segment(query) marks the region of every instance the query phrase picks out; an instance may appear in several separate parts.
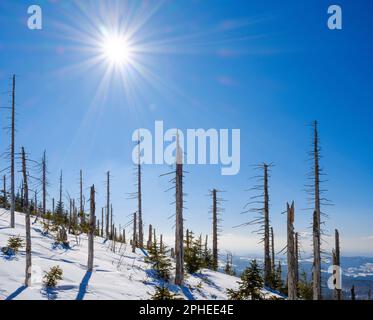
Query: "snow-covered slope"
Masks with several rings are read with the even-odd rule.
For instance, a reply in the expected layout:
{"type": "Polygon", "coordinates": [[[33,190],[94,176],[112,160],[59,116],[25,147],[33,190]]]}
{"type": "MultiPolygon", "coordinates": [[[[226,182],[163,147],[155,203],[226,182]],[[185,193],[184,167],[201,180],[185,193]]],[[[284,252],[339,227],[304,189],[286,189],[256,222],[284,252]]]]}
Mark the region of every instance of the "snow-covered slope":
{"type": "MultiPolygon", "coordinates": [[[[32,227],[32,286],[25,289],[23,286],[25,270],[25,257],[24,248],[14,257],[10,259],[0,253],[0,299],[122,299],[149,299],[154,292],[155,285],[159,285],[159,281],[152,276],[151,265],[144,261],[144,253],[138,249],[133,254],[129,245],[117,245],[116,254],[110,250],[111,243],[99,237],[95,237],[95,251],[94,270],[92,274],[86,272],[87,254],[87,236],[81,236],[78,242],[74,235],[69,235],[71,249],[67,250],[53,246],[54,241],[52,237],[43,235],[40,223],[34,223],[32,227]],[[42,285],[42,278],[45,271],[58,264],[63,269],[63,280],[59,282],[56,290],[46,292],[42,285]]],[[[183,287],[179,287],[171,285],[170,289],[185,299],[226,299],[226,288],[236,288],[238,279],[221,273],[204,270],[201,274],[188,276],[183,287]]],[[[0,208],[0,247],[6,246],[9,237],[13,235],[20,235],[24,240],[25,234],[25,219],[23,214],[16,213],[16,229],[9,229],[9,212],[0,208]]]]}

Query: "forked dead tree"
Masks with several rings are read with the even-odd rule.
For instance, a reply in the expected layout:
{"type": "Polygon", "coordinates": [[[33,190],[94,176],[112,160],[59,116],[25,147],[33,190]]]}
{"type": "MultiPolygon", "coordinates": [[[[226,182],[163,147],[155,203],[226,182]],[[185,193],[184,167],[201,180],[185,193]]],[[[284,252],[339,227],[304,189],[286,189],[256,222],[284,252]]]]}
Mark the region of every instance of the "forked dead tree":
{"type": "Polygon", "coordinates": [[[90,190],[90,216],[89,223],[88,244],[88,257],[87,270],[91,272],[93,270],[94,252],[94,235],[96,227],[95,224],[95,189],[94,185],[93,185],[90,190]]]}

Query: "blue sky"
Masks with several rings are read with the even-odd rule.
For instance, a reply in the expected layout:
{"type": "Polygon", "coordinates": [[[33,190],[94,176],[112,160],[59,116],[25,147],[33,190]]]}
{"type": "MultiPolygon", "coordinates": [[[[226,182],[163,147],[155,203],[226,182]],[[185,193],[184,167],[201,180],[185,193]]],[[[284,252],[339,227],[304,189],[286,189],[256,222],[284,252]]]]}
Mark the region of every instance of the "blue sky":
{"type": "MultiPolygon", "coordinates": [[[[138,126],[152,130],[155,120],[163,120],[166,129],[171,128],[237,128],[241,130],[241,172],[236,176],[220,176],[220,166],[186,166],[185,191],[187,195],[186,225],[198,233],[210,233],[208,189],[215,188],[225,190],[222,246],[236,253],[262,252],[252,228],[231,228],[250,219],[249,215],[239,215],[249,196],[244,190],[254,184],[249,178],[256,174],[250,165],[262,162],[275,162],[271,178],[271,220],[277,239],[276,246],[279,251],[284,244],[285,216],[281,214],[287,201],[296,201],[296,230],[308,233],[311,217],[303,190],[309,165],[307,161],[311,133],[308,124],[315,119],[319,121],[323,155],[322,164],[328,174],[328,196],[336,205],[325,209],[330,216],[325,227],[330,233],[336,228],[340,229],[342,249],[346,255],[363,254],[372,256],[373,234],[373,171],[372,132],[370,127],[372,116],[372,36],[369,22],[373,7],[369,1],[337,1],[343,11],[343,30],[329,30],[326,25],[329,1],[169,1],[107,1],[105,6],[99,1],[18,1],[2,0],[0,6],[0,107],[9,107],[10,75],[17,74],[17,102],[18,120],[17,147],[25,146],[32,158],[39,159],[46,148],[49,162],[50,195],[56,197],[59,170],[64,170],[65,190],[77,198],[79,170],[83,168],[87,198],[89,185],[95,182],[98,193],[98,207],[104,206],[104,183],[106,170],[113,172],[112,197],[116,222],[125,224],[136,207],[135,201],[126,200],[126,194],[135,190],[131,155],[133,144],[130,136],[138,126]],[[93,64],[97,35],[101,27],[112,28],[119,14],[122,21],[116,25],[139,26],[133,37],[146,49],[136,57],[145,71],[129,70],[124,83],[116,72],[104,77],[107,67],[104,62],[93,64]],[[39,4],[43,10],[43,30],[27,29],[27,7],[32,4],[39,4]]],[[[169,166],[144,166],[144,219],[146,224],[151,223],[172,242],[172,221],[166,219],[174,212],[172,194],[162,192],[169,187],[167,178],[158,177],[169,170],[169,166]]],[[[0,148],[4,152],[10,139],[4,129],[0,137],[0,148]]],[[[0,111],[2,125],[6,127],[9,110],[0,111]]],[[[310,240],[304,237],[304,249],[308,248],[310,240]]],[[[332,239],[327,238],[326,249],[332,245],[332,239]]],[[[7,160],[2,159],[0,165],[4,169],[7,160]]]]}

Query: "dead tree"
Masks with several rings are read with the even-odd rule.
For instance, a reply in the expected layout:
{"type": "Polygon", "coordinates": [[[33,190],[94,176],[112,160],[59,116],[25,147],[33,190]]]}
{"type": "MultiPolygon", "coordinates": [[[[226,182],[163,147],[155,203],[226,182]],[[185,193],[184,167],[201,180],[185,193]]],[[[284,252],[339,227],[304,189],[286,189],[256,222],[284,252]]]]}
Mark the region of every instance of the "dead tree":
{"type": "Polygon", "coordinates": [[[253,212],[259,214],[248,222],[242,224],[239,226],[245,226],[258,225],[260,229],[253,231],[262,236],[261,241],[264,245],[264,284],[269,287],[272,277],[271,273],[272,269],[270,249],[270,230],[269,207],[269,176],[270,168],[274,165],[264,163],[257,166],[255,168],[260,171],[260,174],[254,177],[258,180],[258,184],[248,190],[259,192],[259,194],[252,195],[249,201],[245,204],[243,213],[253,212]],[[255,207],[247,209],[250,205],[254,205],[255,207]]]}
{"type": "Polygon", "coordinates": [[[132,251],[134,254],[136,250],[137,238],[137,213],[136,211],[133,215],[133,232],[132,247],[132,251]]]}
{"type": "Polygon", "coordinates": [[[161,233],[160,238],[160,252],[162,255],[164,251],[163,248],[163,236],[161,233]]]}
{"type": "Polygon", "coordinates": [[[142,208],[142,188],[141,181],[142,183],[141,174],[140,151],[140,139],[138,142],[138,159],[137,170],[138,168],[137,177],[137,189],[138,209],[138,215],[139,235],[139,248],[143,248],[144,241],[143,238],[144,237],[143,232],[142,208]]]}
{"type": "Polygon", "coordinates": [[[26,157],[24,148],[22,147],[21,155],[22,159],[22,172],[23,176],[24,194],[24,199],[23,206],[25,215],[26,237],[26,257],[25,280],[25,286],[27,287],[31,285],[31,269],[32,265],[31,256],[31,234],[30,211],[29,207],[28,188],[28,176],[26,164],[26,157]]]}
{"type": "Polygon", "coordinates": [[[340,247],[339,238],[339,233],[337,229],[335,229],[335,248],[333,251],[333,264],[334,268],[333,272],[334,276],[339,278],[339,279],[334,279],[335,283],[334,282],[335,287],[334,292],[334,296],[335,300],[342,300],[342,291],[340,287],[340,247]]]}
{"type": "Polygon", "coordinates": [[[94,243],[95,223],[95,189],[94,184],[91,188],[90,193],[90,215],[89,224],[88,245],[88,258],[87,269],[90,273],[93,269],[94,251],[94,243]]]}
{"type": "Polygon", "coordinates": [[[123,231],[123,243],[126,243],[126,233],[124,228],[123,231]]]}
{"type": "Polygon", "coordinates": [[[275,275],[275,253],[274,240],[274,236],[273,227],[270,228],[271,240],[271,269],[272,275],[275,275]]]}
{"type": "Polygon", "coordinates": [[[152,246],[152,226],[150,223],[149,225],[148,238],[147,244],[147,248],[149,251],[152,246]]]}
{"type": "Polygon", "coordinates": [[[3,178],[3,196],[4,200],[3,207],[6,208],[7,208],[7,196],[6,181],[6,176],[4,173],[3,178]]]}
{"type": "Polygon", "coordinates": [[[355,288],[354,284],[351,289],[351,300],[356,300],[355,288]]]}
{"type": "Polygon", "coordinates": [[[217,270],[218,266],[218,236],[220,231],[219,223],[221,222],[220,215],[224,210],[221,206],[222,199],[217,196],[220,191],[214,189],[210,191],[210,192],[212,199],[212,205],[211,209],[213,226],[212,231],[212,246],[213,244],[212,251],[212,257],[213,259],[212,264],[213,270],[217,270]]]}
{"type": "Polygon", "coordinates": [[[297,285],[297,294],[298,292],[299,274],[299,235],[297,231],[295,234],[295,246],[294,244],[295,252],[295,281],[297,285]]]}
{"type": "Polygon", "coordinates": [[[313,135],[312,140],[312,149],[310,153],[312,164],[311,170],[307,178],[312,182],[306,186],[306,190],[310,195],[309,199],[313,205],[313,225],[312,229],[313,237],[313,267],[312,274],[313,296],[313,300],[322,300],[321,285],[321,240],[322,232],[321,227],[323,223],[321,218],[327,216],[321,210],[321,205],[331,205],[330,201],[323,195],[326,190],[321,189],[320,185],[325,181],[321,180],[321,176],[325,175],[320,165],[320,157],[321,149],[319,143],[318,126],[317,121],[314,121],[312,125],[312,131],[313,135]]]}
{"type": "Polygon", "coordinates": [[[288,270],[287,274],[288,290],[288,298],[291,300],[297,300],[297,292],[296,271],[296,264],[295,260],[296,260],[295,250],[294,227],[294,213],[295,215],[294,206],[294,201],[291,206],[287,202],[287,258],[288,270]]]}
{"type": "Polygon", "coordinates": [[[106,202],[106,238],[109,239],[110,237],[110,223],[109,219],[110,211],[110,171],[108,171],[107,174],[107,181],[106,185],[107,189],[106,202]]]}
{"type": "Polygon", "coordinates": [[[11,127],[11,138],[10,155],[11,163],[10,168],[11,172],[10,191],[10,214],[11,218],[10,225],[11,228],[15,228],[15,85],[16,79],[15,75],[13,75],[12,84],[12,104],[11,127]]]}
{"type": "Polygon", "coordinates": [[[102,216],[101,221],[101,237],[104,237],[104,208],[102,208],[101,215],[102,216]]]}
{"type": "Polygon", "coordinates": [[[183,196],[183,169],[182,152],[180,148],[179,141],[179,136],[177,133],[176,163],[176,176],[175,178],[176,198],[175,202],[176,206],[176,214],[175,237],[175,257],[176,261],[175,276],[175,285],[182,285],[184,278],[184,249],[183,242],[184,238],[183,231],[183,209],[184,205],[183,196]]]}
{"type": "Polygon", "coordinates": [[[110,230],[110,239],[113,239],[114,234],[114,230],[113,215],[113,208],[111,203],[110,210],[110,227],[111,225],[110,230]]]}
{"type": "Polygon", "coordinates": [[[46,199],[47,193],[46,189],[47,185],[47,168],[46,151],[44,151],[42,159],[42,200],[42,213],[44,218],[46,215],[46,199]]]}
{"type": "Polygon", "coordinates": [[[85,220],[84,208],[83,193],[83,174],[81,169],[80,171],[80,184],[79,182],[80,188],[80,208],[79,213],[80,221],[81,225],[84,224],[85,220]]]}

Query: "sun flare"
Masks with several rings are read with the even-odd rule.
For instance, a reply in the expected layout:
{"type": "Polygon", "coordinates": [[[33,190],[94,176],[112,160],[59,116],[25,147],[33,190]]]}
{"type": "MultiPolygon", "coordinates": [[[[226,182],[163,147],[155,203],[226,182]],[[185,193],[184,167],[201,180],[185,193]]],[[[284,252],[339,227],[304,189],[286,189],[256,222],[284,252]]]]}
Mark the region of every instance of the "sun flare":
{"type": "Polygon", "coordinates": [[[103,55],[104,55],[106,60],[111,64],[117,67],[122,67],[130,63],[131,60],[132,48],[130,44],[125,37],[116,35],[112,35],[105,38],[102,44],[103,55]]]}

